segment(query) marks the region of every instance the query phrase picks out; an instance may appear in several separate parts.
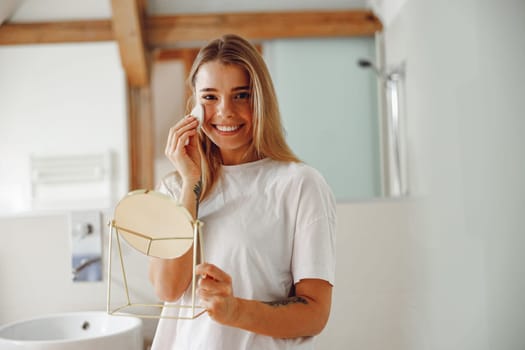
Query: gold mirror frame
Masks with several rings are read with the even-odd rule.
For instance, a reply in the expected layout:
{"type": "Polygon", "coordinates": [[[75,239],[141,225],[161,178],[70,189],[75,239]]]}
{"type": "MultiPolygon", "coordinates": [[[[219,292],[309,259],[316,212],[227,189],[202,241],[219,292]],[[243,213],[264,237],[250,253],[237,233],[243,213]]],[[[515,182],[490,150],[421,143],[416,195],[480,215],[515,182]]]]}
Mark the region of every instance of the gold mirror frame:
{"type": "Polygon", "coordinates": [[[118,316],[127,316],[131,314],[138,317],[146,318],[194,319],[206,312],[203,306],[196,305],[196,265],[203,260],[204,254],[202,239],[202,222],[198,220],[193,220],[187,209],[162,193],[148,190],[137,190],[129,193],[116,205],[113,219],[110,223],[110,229],[108,249],[108,274],[107,297],[107,314],[118,316]],[[136,302],[131,298],[128,283],[126,268],[122,252],[122,240],[141,254],[152,257],[166,259],[176,258],[187,252],[193,245],[193,256],[190,305],[136,302]],[[112,292],[113,240],[117,241],[115,250],[118,255],[126,299],[126,303],[113,308],[111,302],[112,292]],[[152,315],[131,311],[135,308],[161,309],[167,307],[190,309],[192,314],[188,317],[178,316],[152,315]]]}

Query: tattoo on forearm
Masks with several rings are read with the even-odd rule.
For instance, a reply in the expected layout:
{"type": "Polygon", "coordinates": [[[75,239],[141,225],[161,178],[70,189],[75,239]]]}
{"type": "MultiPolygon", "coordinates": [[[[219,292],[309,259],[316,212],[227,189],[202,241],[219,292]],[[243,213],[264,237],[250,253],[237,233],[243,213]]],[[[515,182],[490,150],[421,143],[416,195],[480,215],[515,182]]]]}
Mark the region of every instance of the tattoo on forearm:
{"type": "Polygon", "coordinates": [[[287,299],[275,301],[267,302],[263,302],[263,303],[276,307],[288,305],[297,303],[308,304],[308,301],[304,298],[299,296],[295,296],[287,299]]]}
{"type": "Polygon", "coordinates": [[[202,191],[202,179],[199,179],[199,180],[195,185],[193,190],[196,196],[196,217],[198,220],[198,214],[200,198],[202,191]]]}

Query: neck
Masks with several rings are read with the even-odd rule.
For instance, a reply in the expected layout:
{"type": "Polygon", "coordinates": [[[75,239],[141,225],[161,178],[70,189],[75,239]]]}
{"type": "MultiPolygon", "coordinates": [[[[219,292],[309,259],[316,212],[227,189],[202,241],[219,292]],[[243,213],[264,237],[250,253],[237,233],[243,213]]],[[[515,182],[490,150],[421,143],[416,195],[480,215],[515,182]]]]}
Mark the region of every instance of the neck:
{"type": "Polygon", "coordinates": [[[250,148],[248,151],[243,154],[239,156],[231,155],[231,154],[227,156],[221,152],[221,163],[224,165],[237,165],[245,163],[247,163],[259,160],[263,158],[264,157],[259,156],[255,150],[254,148],[250,148]]]}

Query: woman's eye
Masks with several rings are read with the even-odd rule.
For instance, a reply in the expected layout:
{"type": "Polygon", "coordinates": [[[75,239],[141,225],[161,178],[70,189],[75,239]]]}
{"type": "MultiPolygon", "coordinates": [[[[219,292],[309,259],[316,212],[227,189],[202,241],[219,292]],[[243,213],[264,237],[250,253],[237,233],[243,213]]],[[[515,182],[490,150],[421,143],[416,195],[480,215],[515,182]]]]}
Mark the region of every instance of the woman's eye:
{"type": "Polygon", "coordinates": [[[217,98],[213,95],[204,95],[200,97],[203,99],[206,100],[213,100],[217,98]]]}
{"type": "Polygon", "coordinates": [[[235,94],[235,99],[249,99],[250,97],[250,93],[248,92],[242,92],[240,93],[236,95],[235,94]]]}

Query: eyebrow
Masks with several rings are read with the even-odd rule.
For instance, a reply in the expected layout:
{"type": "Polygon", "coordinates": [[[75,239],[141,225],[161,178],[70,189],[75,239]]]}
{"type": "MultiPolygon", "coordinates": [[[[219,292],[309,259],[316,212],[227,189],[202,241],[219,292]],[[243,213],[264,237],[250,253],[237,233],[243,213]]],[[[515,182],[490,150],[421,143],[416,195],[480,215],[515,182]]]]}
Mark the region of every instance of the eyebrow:
{"type": "MultiPolygon", "coordinates": [[[[248,86],[238,86],[240,87],[236,87],[231,90],[232,92],[241,91],[250,90],[250,87],[248,86]]],[[[218,91],[217,89],[213,88],[205,88],[198,90],[201,92],[208,92],[212,91],[213,92],[218,91]]]]}

